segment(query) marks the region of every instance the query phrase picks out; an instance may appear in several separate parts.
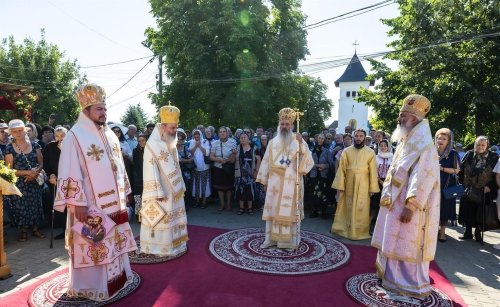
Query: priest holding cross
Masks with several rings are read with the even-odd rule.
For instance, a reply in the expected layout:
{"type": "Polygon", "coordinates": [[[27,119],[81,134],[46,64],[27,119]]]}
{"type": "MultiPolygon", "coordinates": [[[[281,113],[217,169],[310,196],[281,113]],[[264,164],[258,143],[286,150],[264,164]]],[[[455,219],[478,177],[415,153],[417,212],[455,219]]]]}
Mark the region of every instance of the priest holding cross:
{"type": "Polygon", "coordinates": [[[258,172],[257,181],[265,186],[268,191],[265,201],[262,220],[266,221],[266,231],[265,240],[260,248],[267,248],[273,246],[286,249],[296,249],[300,243],[300,224],[304,216],[303,209],[304,184],[303,177],[314,167],[314,161],[306,143],[302,138],[298,128],[301,112],[288,108],[283,108],[279,113],[278,135],[270,141],[258,172]],[[297,119],[297,132],[293,134],[294,123],[297,119]]]}

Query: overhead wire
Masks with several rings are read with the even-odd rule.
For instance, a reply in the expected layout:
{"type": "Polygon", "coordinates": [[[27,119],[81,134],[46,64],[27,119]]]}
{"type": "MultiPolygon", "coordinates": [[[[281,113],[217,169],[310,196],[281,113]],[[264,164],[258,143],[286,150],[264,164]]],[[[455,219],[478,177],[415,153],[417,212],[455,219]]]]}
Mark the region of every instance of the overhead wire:
{"type": "Polygon", "coordinates": [[[129,79],[121,86],[111,94],[106,98],[109,98],[124,87],[133,79],[148,65],[153,62],[153,61],[155,57],[154,56],[150,58],[142,68],[138,71],[129,79]]]}

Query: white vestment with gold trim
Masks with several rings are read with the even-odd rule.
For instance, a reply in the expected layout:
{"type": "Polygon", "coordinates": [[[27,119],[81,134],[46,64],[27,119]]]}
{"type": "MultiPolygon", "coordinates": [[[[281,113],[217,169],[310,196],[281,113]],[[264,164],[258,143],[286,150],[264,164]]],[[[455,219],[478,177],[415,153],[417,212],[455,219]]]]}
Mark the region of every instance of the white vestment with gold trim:
{"type": "Polygon", "coordinates": [[[68,210],[66,236],[66,247],[70,255],[68,295],[83,297],[97,301],[104,301],[109,299],[130,282],[132,275],[127,252],[137,249],[133,234],[129,224],[126,203],[127,194],[131,192],[123,161],[118,139],[106,125],[98,127],[82,112],[77,122],[64,138],[59,163],[58,181],[54,205],[55,210],[63,212],[67,205],[82,207],[87,207],[87,219],[84,225],[68,210]]]}
{"type": "Polygon", "coordinates": [[[304,216],[303,209],[303,177],[311,170],[314,165],[314,161],[312,155],[304,141],[299,145],[298,141],[294,139],[288,148],[281,149],[278,137],[270,141],[260,166],[257,178],[257,182],[267,186],[266,196],[262,219],[266,222],[266,230],[264,247],[276,245],[279,248],[296,248],[300,242],[300,223],[304,216]],[[299,152],[299,182],[298,195],[296,195],[296,179],[297,155],[299,152]]]}
{"type": "Polygon", "coordinates": [[[432,137],[428,121],[423,119],[398,146],[383,186],[379,212],[371,244],[378,249],[376,267],[384,287],[399,293],[417,296],[424,296],[430,293],[431,289],[428,271],[430,261],[434,259],[435,255],[440,212],[440,185],[439,158],[432,137]],[[410,208],[414,211],[411,221],[407,223],[401,223],[400,217],[407,202],[411,198],[416,206],[410,208]]]}
{"type": "Polygon", "coordinates": [[[160,129],[161,124],[157,124],[148,141],[144,151],[143,179],[144,183],[142,198],[140,242],[140,252],[162,256],[174,256],[186,251],[188,238],[187,229],[187,220],[184,200],[185,186],[178,160],[178,153],[174,143],[173,148],[169,148],[161,136],[160,129]]]}

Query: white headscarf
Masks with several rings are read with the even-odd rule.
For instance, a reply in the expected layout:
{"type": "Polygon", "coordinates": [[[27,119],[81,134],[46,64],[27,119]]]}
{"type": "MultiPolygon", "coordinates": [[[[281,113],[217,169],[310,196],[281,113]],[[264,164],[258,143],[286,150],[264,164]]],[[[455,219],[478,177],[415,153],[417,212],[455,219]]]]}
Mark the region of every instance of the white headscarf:
{"type": "MultiPolygon", "coordinates": [[[[197,170],[202,171],[206,170],[208,167],[205,163],[204,159],[204,155],[200,148],[197,148],[195,152],[194,151],[193,159],[196,166],[197,170]]],[[[205,145],[203,133],[198,129],[194,129],[192,132],[192,138],[189,144],[189,150],[191,150],[195,147],[196,143],[196,141],[194,137],[195,132],[198,132],[200,136],[200,143],[205,149],[206,153],[209,153],[209,150],[205,145]]]]}

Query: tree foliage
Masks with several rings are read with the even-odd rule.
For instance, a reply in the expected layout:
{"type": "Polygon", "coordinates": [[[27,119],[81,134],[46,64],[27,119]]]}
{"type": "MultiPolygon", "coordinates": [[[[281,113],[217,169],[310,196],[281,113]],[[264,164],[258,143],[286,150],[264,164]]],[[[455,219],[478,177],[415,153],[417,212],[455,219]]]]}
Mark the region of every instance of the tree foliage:
{"type": "MultiPolygon", "coordinates": [[[[0,82],[5,82],[23,85],[31,85],[34,89],[32,93],[38,99],[23,99],[22,105],[18,105],[22,111],[31,110],[32,119],[24,118],[43,125],[47,123],[50,114],[55,113],[56,117],[55,124],[72,124],[77,118],[79,111],[79,106],[73,94],[77,86],[83,83],[83,78],[80,73],[75,60],[71,61],[64,58],[64,54],[56,45],[48,43],[45,39],[44,31],[41,30],[41,39],[37,42],[31,39],[25,39],[22,44],[17,44],[13,36],[3,40],[0,46],[0,82]]],[[[3,112],[6,120],[15,115],[3,112]]]]}
{"type": "Polygon", "coordinates": [[[283,0],[263,1],[195,0],[176,1],[150,0],[153,14],[157,21],[158,31],[148,27],[146,34],[149,47],[157,54],[166,56],[166,71],[171,83],[165,87],[163,98],[152,94],[152,100],[158,107],[166,104],[169,99],[181,109],[181,122],[186,127],[192,127],[197,124],[204,124],[238,126],[244,125],[274,127],[277,119],[276,113],[281,107],[290,106],[305,108],[307,118],[303,123],[310,126],[323,126],[323,122],[330,114],[332,102],[325,98],[325,86],[319,80],[298,74],[298,62],[307,55],[306,34],[303,29],[305,18],[300,9],[300,2],[296,0],[283,0]]]}
{"type": "Polygon", "coordinates": [[[138,105],[129,105],[125,113],[121,118],[121,122],[126,126],[133,124],[134,125],[138,128],[138,131],[144,131],[149,121],[148,117],[146,113],[143,109],[140,104],[136,104],[138,105]]]}
{"type": "Polygon", "coordinates": [[[433,131],[442,127],[448,127],[455,131],[456,138],[470,144],[477,135],[487,135],[495,142],[500,141],[500,133],[498,128],[500,124],[500,75],[498,71],[500,64],[500,46],[498,36],[482,38],[477,36],[487,33],[494,33],[500,31],[500,2],[493,0],[448,0],[444,1],[424,0],[399,0],[400,16],[382,21],[392,28],[388,34],[397,37],[389,45],[397,51],[385,57],[399,62],[399,68],[393,72],[381,62],[373,61],[374,77],[383,81],[374,92],[362,91],[363,100],[373,107],[377,116],[373,123],[377,128],[390,129],[395,128],[395,120],[403,98],[410,93],[421,93],[431,100],[432,106],[429,116],[433,131]],[[438,42],[450,42],[445,44],[434,44],[438,42]]]}

